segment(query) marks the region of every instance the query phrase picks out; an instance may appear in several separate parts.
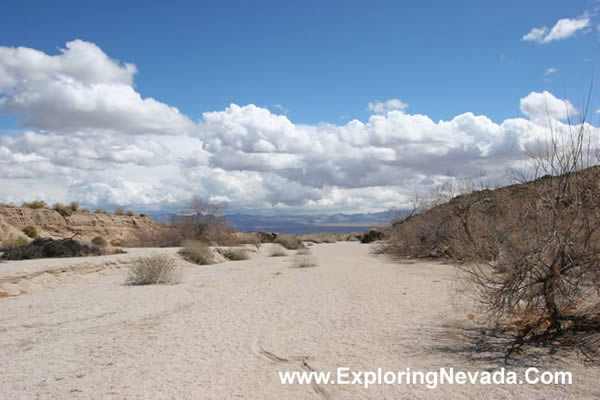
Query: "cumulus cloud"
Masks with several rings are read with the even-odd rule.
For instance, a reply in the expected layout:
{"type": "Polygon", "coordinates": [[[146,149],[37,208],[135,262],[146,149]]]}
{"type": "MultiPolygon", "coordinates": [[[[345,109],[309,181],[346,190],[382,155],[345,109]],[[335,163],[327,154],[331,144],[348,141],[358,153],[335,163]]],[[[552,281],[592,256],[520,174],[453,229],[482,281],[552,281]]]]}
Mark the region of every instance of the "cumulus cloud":
{"type": "Polygon", "coordinates": [[[548,92],[532,92],[521,100],[521,110],[528,118],[515,118],[496,122],[485,116],[466,112],[447,120],[435,121],[426,115],[406,113],[406,104],[396,98],[367,105],[372,114],[364,121],[354,119],[344,124],[299,124],[264,107],[232,104],[224,109],[205,112],[199,122],[194,122],[171,106],[143,96],[134,89],[135,66],[110,59],[100,48],[90,43],[74,40],[55,56],[27,48],[0,48],[0,110],[23,117],[20,124],[29,128],[21,134],[0,135],[0,184],[7,190],[0,193],[0,201],[20,201],[44,194],[50,202],[76,200],[89,206],[111,207],[117,204],[147,208],[171,207],[195,194],[224,203],[233,208],[280,209],[304,207],[322,211],[371,211],[406,206],[411,195],[448,176],[477,174],[484,167],[490,179],[500,179],[506,167],[523,158],[522,150],[544,138],[546,119],[558,120],[576,111],[569,101],[558,99],[548,92]]]}
{"type": "Polygon", "coordinates": [[[375,113],[383,113],[394,110],[398,110],[402,111],[409,105],[405,103],[398,99],[391,99],[384,102],[371,102],[367,105],[369,110],[375,113]]]}
{"type": "Polygon", "coordinates": [[[579,31],[584,29],[591,25],[590,17],[585,16],[571,19],[567,18],[559,19],[552,28],[545,27],[533,28],[521,38],[525,41],[530,41],[542,44],[549,43],[553,41],[565,39],[574,35],[579,31]]]}
{"type": "Polygon", "coordinates": [[[520,100],[520,107],[522,112],[529,117],[533,119],[547,119],[549,118],[562,120],[567,118],[567,117],[576,115],[579,111],[567,100],[559,99],[547,91],[541,93],[537,92],[533,92],[520,100]]]}
{"type": "Polygon", "coordinates": [[[104,131],[122,134],[181,134],[193,132],[197,126],[176,108],[150,98],[143,98],[133,87],[133,78],[137,70],[134,64],[121,64],[109,58],[102,50],[92,43],[76,40],[66,44],[58,55],[48,55],[35,49],[0,47],[0,96],[0,109],[10,115],[26,116],[19,123],[23,127],[67,133],[82,131],[91,132],[104,131]]]}

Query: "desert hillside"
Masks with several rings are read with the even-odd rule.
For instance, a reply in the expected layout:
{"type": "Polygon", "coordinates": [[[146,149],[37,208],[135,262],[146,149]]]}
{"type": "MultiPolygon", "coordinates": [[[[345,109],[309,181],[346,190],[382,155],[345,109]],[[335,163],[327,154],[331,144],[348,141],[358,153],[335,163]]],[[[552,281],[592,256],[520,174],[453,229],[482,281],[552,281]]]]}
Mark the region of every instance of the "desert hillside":
{"type": "Polygon", "coordinates": [[[109,241],[122,240],[127,238],[142,230],[150,231],[158,229],[159,225],[150,218],[139,216],[117,215],[105,213],[95,213],[75,212],[69,216],[63,216],[55,210],[10,207],[0,208],[0,241],[25,236],[22,231],[26,226],[33,226],[37,231],[40,237],[61,238],[73,237],[77,233],[79,239],[89,240],[96,236],[100,236],[109,241]]]}

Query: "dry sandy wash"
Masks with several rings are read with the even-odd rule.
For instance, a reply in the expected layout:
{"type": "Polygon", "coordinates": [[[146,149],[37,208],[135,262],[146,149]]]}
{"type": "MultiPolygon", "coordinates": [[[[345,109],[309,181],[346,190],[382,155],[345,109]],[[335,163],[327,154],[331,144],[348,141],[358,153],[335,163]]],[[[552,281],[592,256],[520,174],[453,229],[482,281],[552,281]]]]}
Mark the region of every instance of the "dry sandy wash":
{"type": "MultiPolygon", "coordinates": [[[[467,371],[500,366],[496,356],[470,327],[466,312],[467,301],[456,282],[456,272],[452,266],[433,263],[397,264],[371,254],[368,245],[353,243],[313,245],[312,252],[319,265],[313,268],[290,268],[292,257],[267,257],[270,245],[265,245],[249,260],[197,267],[177,259],[183,270],[181,283],[175,285],[125,286],[126,266],[139,254],[150,253],[153,249],[132,249],[131,254],[81,259],[23,261],[0,264],[0,289],[15,294],[25,290],[27,294],[0,298],[0,398],[93,398],[300,399],[527,398],[531,399],[600,398],[599,368],[585,368],[578,359],[532,359],[514,369],[522,371],[525,366],[572,371],[574,382],[569,386],[520,385],[504,386],[445,385],[432,390],[420,385],[372,386],[367,390],[357,385],[281,385],[277,371],[333,371],[340,366],[356,371],[382,368],[393,371],[410,369],[429,371],[448,366],[467,371]]],[[[159,250],[175,254],[177,249],[159,250]]]]}

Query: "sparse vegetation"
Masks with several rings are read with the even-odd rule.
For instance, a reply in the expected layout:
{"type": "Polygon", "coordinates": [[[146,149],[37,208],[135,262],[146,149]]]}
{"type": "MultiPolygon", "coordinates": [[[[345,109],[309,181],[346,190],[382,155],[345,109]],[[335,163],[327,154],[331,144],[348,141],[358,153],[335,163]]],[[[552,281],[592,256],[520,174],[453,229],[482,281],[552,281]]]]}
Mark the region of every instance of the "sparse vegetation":
{"type": "Polygon", "coordinates": [[[11,235],[9,238],[3,241],[2,242],[0,247],[4,249],[9,249],[17,247],[25,246],[29,244],[29,240],[25,238],[20,236],[20,237],[15,238],[11,235]]]}
{"type": "Polygon", "coordinates": [[[22,203],[22,208],[41,209],[47,209],[47,205],[45,201],[41,200],[37,200],[30,202],[26,202],[22,203]]]}
{"type": "Polygon", "coordinates": [[[76,201],[72,201],[69,206],[72,211],[75,212],[79,209],[79,203],[76,201]]]}
{"type": "Polygon", "coordinates": [[[551,131],[547,140],[540,143],[537,151],[530,153],[530,165],[523,171],[512,171],[518,184],[492,191],[484,190],[461,196],[397,223],[392,229],[392,236],[385,248],[391,255],[421,257],[443,257],[459,262],[480,307],[481,322],[498,332],[505,332],[514,338],[505,351],[507,360],[528,346],[546,346],[552,351],[568,348],[578,348],[589,360],[597,357],[600,344],[600,227],[600,167],[594,166],[599,160],[592,150],[597,148],[582,125],[567,125],[566,132],[551,131]]]}
{"type": "Polygon", "coordinates": [[[242,248],[219,248],[217,251],[227,259],[233,261],[245,260],[249,259],[249,256],[246,250],[242,248]]]}
{"type": "Polygon", "coordinates": [[[132,217],[136,215],[132,210],[128,210],[126,213],[126,215],[132,217]]]}
{"type": "Polygon", "coordinates": [[[126,282],[131,285],[169,284],[176,283],[178,278],[178,270],[174,260],[167,255],[154,254],[150,256],[138,258],[130,269],[126,282]]]}
{"type": "Polygon", "coordinates": [[[294,256],[291,268],[305,268],[316,267],[317,265],[316,261],[310,252],[310,249],[303,249],[294,256]]]}
{"type": "Polygon", "coordinates": [[[10,248],[6,250],[2,256],[4,259],[13,260],[34,259],[41,258],[64,257],[73,257],[94,256],[101,255],[101,251],[97,247],[88,245],[71,239],[53,240],[54,239],[37,239],[28,244],[10,248]]]}
{"type": "Polygon", "coordinates": [[[212,251],[208,245],[199,241],[188,240],[183,243],[183,248],[178,252],[185,260],[196,264],[203,265],[208,265],[214,263],[213,255],[212,251]]]}
{"type": "Polygon", "coordinates": [[[143,229],[136,232],[135,236],[127,239],[122,245],[129,247],[180,247],[184,239],[181,231],[170,225],[162,225],[157,229],[153,230],[143,229]]]}
{"type": "Polygon", "coordinates": [[[61,216],[66,217],[71,216],[73,212],[73,211],[70,207],[66,206],[61,203],[55,203],[53,206],[53,210],[57,211],[61,216]]]}
{"type": "Polygon", "coordinates": [[[284,248],[280,245],[279,244],[275,244],[271,249],[269,256],[272,257],[284,257],[288,255],[288,254],[284,248]]]}
{"type": "Polygon", "coordinates": [[[289,250],[295,250],[303,247],[302,241],[300,240],[298,236],[291,234],[279,234],[276,239],[274,243],[280,244],[280,245],[289,250]]]}
{"type": "Polygon", "coordinates": [[[22,231],[24,234],[33,239],[34,239],[38,238],[38,234],[37,230],[34,226],[30,225],[23,227],[22,231]]]}
{"type": "Polygon", "coordinates": [[[120,206],[117,206],[115,209],[114,214],[117,215],[124,215],[125,213],[124,209],[120,206]]]}
{"type": "Polygon", "coordinates": [[[94,213],[99,214],[103,214],[107,213],[103,210],[101,209],[98,209],[94,210],[94,213]]]}
{"type": "Polygon", "coordinates": [[[88,213],[90,212],[89,209],[85,208],[83,208],[79,210],[79,212],[84,213],[88,213]]]}
{"type": "Polygon", "coordinates": [[[109,245],[106,239],[100,236],[95,236],[91,241],[92,244],[100,248],[103,248],[109,245]]]}

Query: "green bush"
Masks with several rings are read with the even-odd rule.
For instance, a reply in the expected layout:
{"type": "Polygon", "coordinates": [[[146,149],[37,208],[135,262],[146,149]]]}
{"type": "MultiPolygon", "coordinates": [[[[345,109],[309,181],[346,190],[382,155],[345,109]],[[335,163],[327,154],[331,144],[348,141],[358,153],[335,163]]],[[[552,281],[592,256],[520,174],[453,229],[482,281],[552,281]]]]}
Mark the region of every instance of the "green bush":
{"type": "Polygon", "coordinates": [[[106,212],[104,210],[100,209],[96,209],[94,212],[94,213],[99,214],[105,214],[106,212]]]}
{"type": "Polygon", "coordinates": [[[85,208],[81,209],[80,208],[79,212],[84,213],[88,213],[90,212],[89,209],[85,208]]]}
{"type": "Polygon", "coordinates": [[[126,213],[126,215],[131,217],[135,216],[135,214],[132,210],[128,210],[126,213]]]}
{"type": "Polygon", "coordinates": [[[193,263],[201,265],[206,265],[214,263],[213,255],[212,251],[209,246],[199,241],[188,240],[183,243],[183,247],[178,253],[186,260],[193,263]]]}
{"type": "Polygon", "coordinates": [[[30,224],[22,229],[22,232],[29,237],[33,239],[37,238],[38,237],[38,233],[36,228],[30,224]]]}

